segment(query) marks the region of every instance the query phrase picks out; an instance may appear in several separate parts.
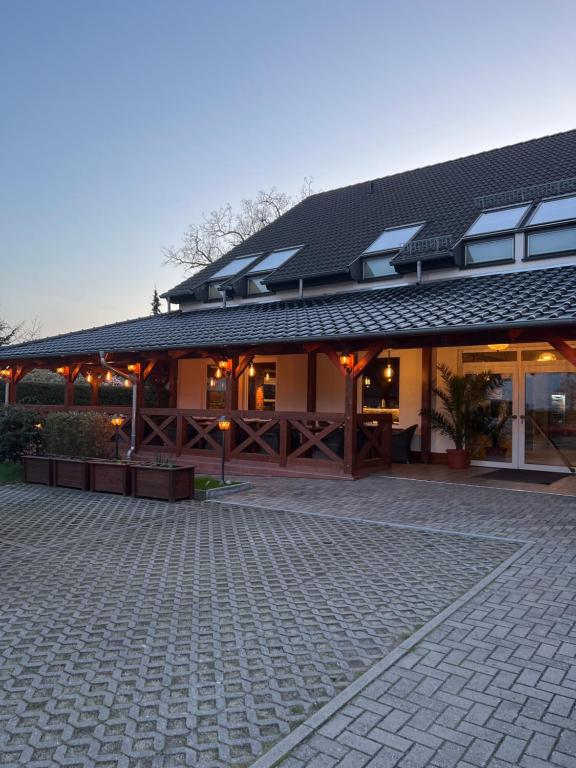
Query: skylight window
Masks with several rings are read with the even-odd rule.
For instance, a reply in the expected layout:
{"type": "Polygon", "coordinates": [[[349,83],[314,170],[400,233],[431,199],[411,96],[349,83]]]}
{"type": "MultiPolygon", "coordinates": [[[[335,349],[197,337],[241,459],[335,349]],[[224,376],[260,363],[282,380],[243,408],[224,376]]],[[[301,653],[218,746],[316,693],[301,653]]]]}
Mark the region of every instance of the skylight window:
{"type": "Polygon", "coordinates": [[[576,219],[576,196],[569,196],[560,198],[544,200],[540,203],[531,217],[528,223],[530,226],[534,225],[551,223],[568,220],[576,219]]]}
{"type": "Polygon", "coordinates": [[[492,233],[509,230],[517,228],[524,215],[525,215],[531,204],[528,204],[489,211],[482,212],[465,234],[465,237],[492,233]]]}
{"type": "Polygon", "coordinates": [[[227,264],[211,276],[210,279],[222,278],[234,276],[247,267],[258,258],[258,255],[253,255],[249,256],[236,258],[227,264]]]}
{"type": "Polygon", "coordinates": [[[423,223],[420,223],[407,226],[388,228],[364,251],[364,254],[376,253],[386,251],[398,250],[413,238],[419,230],[423,227],[423,223]]]}
{"type": "Polygon", "coordinates": [[[250,273],[259,273],[265,271],[271,271],[278,268],[284,264],[302,248],[300,247],[274,251],[253,267],[250,271],[250,273]]]}

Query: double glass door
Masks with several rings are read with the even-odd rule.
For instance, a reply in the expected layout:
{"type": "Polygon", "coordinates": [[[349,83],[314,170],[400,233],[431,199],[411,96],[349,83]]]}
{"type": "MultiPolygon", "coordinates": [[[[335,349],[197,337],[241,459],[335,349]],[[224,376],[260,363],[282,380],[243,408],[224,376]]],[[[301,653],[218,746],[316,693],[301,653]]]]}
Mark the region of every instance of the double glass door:
{"type": "Polygon", "coordinates": [[[489,370],[500,375],[502,384],[490,392],[482,406],[479,416],[477,434],[471,447],[474,464],[569,472],[571,467],[576,467],[576,370],[561,361],[544,359],[545,351],[523,350],[517,362],[473,364],[463,363],[464,372],[476,372],[489,370]]]}

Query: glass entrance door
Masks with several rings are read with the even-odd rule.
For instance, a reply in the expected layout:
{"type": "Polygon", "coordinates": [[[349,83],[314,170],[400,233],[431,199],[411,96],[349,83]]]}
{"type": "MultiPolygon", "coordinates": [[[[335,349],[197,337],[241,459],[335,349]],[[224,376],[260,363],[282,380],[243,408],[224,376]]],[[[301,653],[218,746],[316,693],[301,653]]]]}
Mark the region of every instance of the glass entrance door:
{"type": "Polygon", "coordinates": [[[529,370],[524,373],[524,407],[520,416],[522,430],[521,439],[523,443],[521,448],[522,464],[525,468],[568,470],[576,465],[576,372],[562,371],[545,371],[529,370]]]}
{"type": "Polygon", "coordinates": [[[487,397],[481,405],[478,417],[478,432],[475,437],[471,449],[474,463],[489,466],[515,466],[518,460],[517,453],[517,421],[515,376],[513,372],[506,372],[500,371],[500,384],[489,392],[487,397]]]}

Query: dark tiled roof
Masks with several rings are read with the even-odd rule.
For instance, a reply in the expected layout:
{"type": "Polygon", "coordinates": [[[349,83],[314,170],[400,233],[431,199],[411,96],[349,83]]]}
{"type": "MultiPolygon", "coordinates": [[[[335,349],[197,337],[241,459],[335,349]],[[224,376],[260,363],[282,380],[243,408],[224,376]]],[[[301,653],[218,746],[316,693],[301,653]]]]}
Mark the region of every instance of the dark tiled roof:
{"type": "MultiPolygon", "coordinates": [[[[416,237],[425,240],[450,233],[453,242],[461,236],[483,207],[493,207],[522,199],[527,186],[539,185],[529,192],[531,199],[542,195],[567,192],[576,188],[576,130],[568,132],[538,139],[314,195],[308,198],[242,244],[233,249],[218,262],[184,281],[166,294],[173,297],[188,295],[228,261],[241,255],[304,244],[305,248],[276,272],[268,282],[271,286],[298,279],[347,274],[349,265],[388,227],[423,221],[427,224],[416,237]],[[563,181],[547,188],[541,185],[563,181]]],[[[417,258],[434,261],[440,257],[436,249],[422,249],[417,255],[410,251],[397,255],[396,264],[411,263],[417,258]]]]}
{"type": "Polygon", "coordinates": [[[107,352],[262,344],[266,342],[333,340],[357,337],[416,334],[436,331],[446,333],[469,327],[509,328],[519,325],[554,322],[576,326],[576,266],[552,268],[430,282],[424,284],[336,294],[298,300],[245,304],[235,307],[171,313],[143,318],[0,349],[0,358],[10,359],[94,353],[101,349],[107,352]]]}

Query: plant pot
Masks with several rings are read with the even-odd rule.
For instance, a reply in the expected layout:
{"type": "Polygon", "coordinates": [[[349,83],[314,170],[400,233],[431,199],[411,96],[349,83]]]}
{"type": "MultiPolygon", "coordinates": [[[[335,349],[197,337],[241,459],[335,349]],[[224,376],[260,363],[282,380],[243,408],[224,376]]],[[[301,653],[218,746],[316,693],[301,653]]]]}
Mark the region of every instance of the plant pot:
{"type": "Polygon", "coordinates": [[[132,494],[136,497],[159,499],[171,502],[194,498],[194,467],[168,467],[149,465],[131,465],[132,494]]]}
{"type": "Polygon", "coordinates": [[[460,470],[469,468],[470,464],[470,454],[468,451],[460,449],[449,449],[446,451],[447,457],[447,462],[450,469],[460,470]]]}
{"type": "Polygon", "coordinates": [[[51,457],[26,455],[23,458],[23,476],[24,482],[28,483],[41,484],[51,486],[53,485],[53,461],[51,457]]]}
{"type": "Polygon", "coordinates": [[[54,476],[54,485],[61,487],[72,488],[85,491],[89,489],[89,479],[88,464],[86,460],[57,457],[53,458],[54,476]]]}
{"type": "Polygon", "coordinates": [[[131,478],[130,465],[125,462],[101,461],[93,460],[88,462],[90,482],[90,491],[97,492],[118,494],[126,496],[131,494],[131,478]]]}

